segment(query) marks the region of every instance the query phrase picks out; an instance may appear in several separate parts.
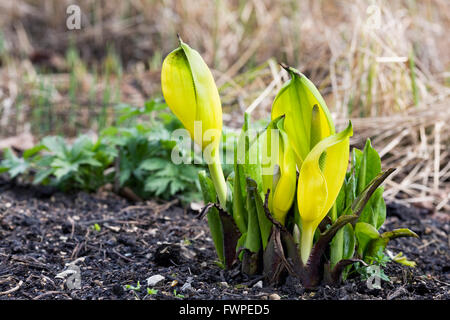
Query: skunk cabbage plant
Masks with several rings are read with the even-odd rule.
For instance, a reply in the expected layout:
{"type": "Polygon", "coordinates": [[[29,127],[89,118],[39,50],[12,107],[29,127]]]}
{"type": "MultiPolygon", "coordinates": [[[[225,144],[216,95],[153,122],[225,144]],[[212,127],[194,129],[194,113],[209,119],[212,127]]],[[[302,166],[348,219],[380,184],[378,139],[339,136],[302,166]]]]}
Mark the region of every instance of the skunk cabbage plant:
{"type": "Polygon", "coordinates": [[[183,124],[196,144],[201,147],[204,157],[210,156],[209,175],[204,171],[199,174],[205,205],[199,217],[206,215],[220,264],[223,268],[230,268],[240,262],[242,272],[249,274],[263,274],[268,284],[278,284],[289,274],[299,278],[305,287],[312,288],[323,282],[338,283],[343,273],[345,279],[353,263],[371,264],[374,256],[384,251],[389,240],[400,236],[418,236],[408,229],[398,229],[380,234],[378,230],[385,221],[386,212],[381,184],[395,169],[381,170],[381,160],[368,139],[363,151],[353,148],[351,168],[348,172],[350,141],[353,131],[351,121],[343,131],[336,132],[328,107],[314,84],[296,69],[282,65],[291,77],[278,92],[272,106],[271,121],[264,130],[252,135],[249,114],[244,113],[244,124],[234,150],[234,170],[225,181],[218,152],[222,126],[222,114],[220,98],[211,72],[199,54],[180,40],[180,46],[169,54],[163,62],[161,79],[163,95],[170,108],[183,124]]]}

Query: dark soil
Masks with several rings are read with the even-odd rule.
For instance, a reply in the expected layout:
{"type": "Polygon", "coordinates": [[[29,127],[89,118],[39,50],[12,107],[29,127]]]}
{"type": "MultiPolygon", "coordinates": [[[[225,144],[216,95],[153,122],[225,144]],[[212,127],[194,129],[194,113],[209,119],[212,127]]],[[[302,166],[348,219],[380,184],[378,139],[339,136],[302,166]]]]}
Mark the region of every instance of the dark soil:
{"type": "Polygon", "coordinates": [[[339,287],[323,286],[313,291],[304,289],[296,279],[288,277],[285,284],[277,288],[259,286],[260,277],[248,277],[240,273],[238,265],[234,270],[224,271],[215,264],[215,253],[206,221],[196,219],[197,213],[181,208],[176,201],[165,203],[149,202],[134,204],[109,192],[100,192],[94,195],[83,193],[63,194],[50,189],[18,186],[0,180],[0,299],[279,299],[377,299],[449,299],[450,269],[448,219],[437,220],[426,211],[415,208],[407,208],[394,203],[388,204],[388,218],[383,230],[405,227],[412,229],[421,239],[404,238],[391,241],[388,247],[393,253],[403,252],[409,259],[417,262],[417,268],[410,268],[390,261],[385,270],[391,281],[382,281],[380,289],[369,289],[358,274],[339,287]],[[81,289],[68,289],[70,275],[55,277],[70,267],[65,264],[73,262],[81,269],[81,289]],[[147,293],[147,278],[160,274],[166,278],[153,286],[154,292],[147,293]],[[137,286],[138,281],[142,287],[138,290],[131,290],[125,285],[137,286]]]}

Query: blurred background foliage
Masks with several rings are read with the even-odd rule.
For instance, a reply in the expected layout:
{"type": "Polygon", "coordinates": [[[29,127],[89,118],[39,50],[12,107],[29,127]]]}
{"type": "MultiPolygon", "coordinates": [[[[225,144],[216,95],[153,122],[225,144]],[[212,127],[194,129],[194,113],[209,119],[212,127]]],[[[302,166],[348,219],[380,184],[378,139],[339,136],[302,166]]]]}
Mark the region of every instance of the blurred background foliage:
{"type": "MultiPolygon", "coordinates": [[[[283,62],[297,68],[311,79],[323,94],[338,125],[342,127],[350,116],[354,121],[356,134],[351,144],[361,147],[369,136],[381,154],[384,165],[401,167],[387,183],[387,197],[442,210],[450,210],[450,150],[450,110],[448,106],[450,91],[450,44],[448,34],[450,23],[450,2],[443,0],[401,0],[397,1],[377,0],[301,0],[248,0],[128,0],[77,0],[5,0],[0,3],[0,148],[10,147],[18,153],[37,144],[46,135],[62,135],[70,141],[83,134],[97,138],[110,127],[120,128],[119,118],[124,107],[140,109],[151,99],[160,97],[160,69],[163,58],[177,46],[176,34],[200,52],[213,71],[223,102],[225,124],[232,129],[241,127],[243,110],[251,109],[253,119],[267,119],[274,96],[288,76],[277,63],[283,62]],[[67,6],[77,4],[81,10],[81,30],[67,30],[67,6]]],[[[135,114],[135,123],[150,127],[146,114],[135,114]]]]}

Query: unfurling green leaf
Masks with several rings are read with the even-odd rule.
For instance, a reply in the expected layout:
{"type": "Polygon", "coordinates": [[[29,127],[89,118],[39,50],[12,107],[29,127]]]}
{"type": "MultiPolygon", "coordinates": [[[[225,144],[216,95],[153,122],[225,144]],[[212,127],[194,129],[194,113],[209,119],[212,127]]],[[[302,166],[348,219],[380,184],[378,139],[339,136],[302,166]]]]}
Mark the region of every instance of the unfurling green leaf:
{"type": "MultiPolygon", "coordinates": [[[[218,209],[214,208],[211,208],[207,215],[208,223],[211,234],[216,250],[219,260],[223,263],[225,263],[223,244],[223,237],[224,237],[221,223],[219,215],[218,209]]],[[[217,198],[213,182],[210,178],[206,176],[206,171],[200,171],[198,175],[203,196],[204,204],[211,203],[215,203],[217,198]]]]}

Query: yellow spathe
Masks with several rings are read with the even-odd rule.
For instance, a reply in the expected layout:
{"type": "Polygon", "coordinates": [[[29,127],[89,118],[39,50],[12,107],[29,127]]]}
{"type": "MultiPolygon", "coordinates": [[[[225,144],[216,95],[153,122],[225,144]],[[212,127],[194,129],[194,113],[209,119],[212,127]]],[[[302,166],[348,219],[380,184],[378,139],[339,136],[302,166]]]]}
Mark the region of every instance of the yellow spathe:
{"type": "Polygon", "coordinates": [[[278,93],[273,103],[272,107],[271,118],[275,119],[282,115],[286,115],[284,127],[289,137],[291,145],[295,152],[298,167],[305,159],[312,147],[310,143],[311,139],[311,128],[312,110],[315,104],[319,109],[319,117],[321,125],[320,132],[321,137],[323,138],[335,133],[335,129],[327,105],[314,84],[296,69],[285,67],[292,77],[282,88],[278,93]]]}
{"type": "Polygon", "coordinates": [[[298,207],[302,224],[301,258],[305,264],[307,261],[311,250],[314,233],[319,224],[324,218],[333,205],[337,197],[344,180],[347,169],[349,156],[349,138],[353,133],[351,122],[346,129],[337,134],[332,135],[318,142],[306,157],[303,162],[300,170],[297,195],[298,207]],[[326,152],[325,160],[321,160],[321,155],[326,152]]]}
{"type": "Polygon", "coordinates": [[[162,66],[161,77],[162,90],[165,100],[169,107],[182,123],[189,132],[193,140],[204,149],[212,142],[214,151],[219,144],[222,128],[222,111],[220,97],[213,77],[210,70],[198,52],[187,45],[180,40],[180,46],[169,54],[165,59],[162,66]],[[195,121],[201,122],[201,132],[195,132],[195,121]],[[213,129],[209,132],[205,135],[206,131],[213,129]]]}

